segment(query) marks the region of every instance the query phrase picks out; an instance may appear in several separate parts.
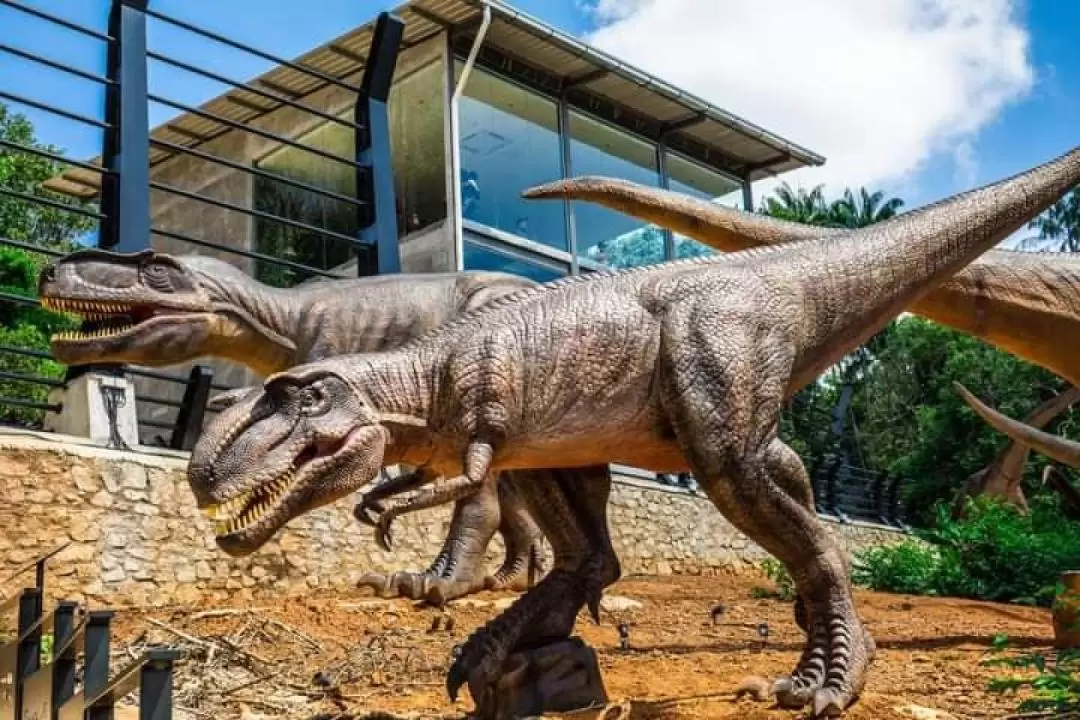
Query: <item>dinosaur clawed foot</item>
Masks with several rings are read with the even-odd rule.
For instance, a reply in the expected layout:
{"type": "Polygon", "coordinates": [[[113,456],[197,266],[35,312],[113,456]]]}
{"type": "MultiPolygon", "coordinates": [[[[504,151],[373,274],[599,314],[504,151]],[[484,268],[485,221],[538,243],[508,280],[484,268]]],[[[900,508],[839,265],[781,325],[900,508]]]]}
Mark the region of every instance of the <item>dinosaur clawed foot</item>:
{"type": "Polygon", "coordinates": [[[483,581],[483,587],[488,590],[503,590],[524,591],[532,587],[539,578],[543,576],[546,569],[540,549],[534,544],[507,557],[506,561],[496,573],[486,576],[483,581]]]}
{"type": "Polygon", "coordinates": [[[402,597],[414,600],[422,600],[434,606],[441,606],[452,600],[480,589],[480,582],[465,581],[452,577],[442,577],[429,571],[423,572],[398,571],[390,574],[368,573],[361,577],[357,584],[358,587],[371,587],[380,598],[389,598],[402,597]]]}
{"type": "Polygon", "coordinates": [[[781,708],[797,709],[811,704],[813,717],[832,717],[840,715],[860,694],[865,684],[868,669],[875,653],[875,644],[849,603],[833,603],[815,607],[806,607],[804,617],[810,628],[807,646],[793,675],[777,680],[772,689],[781,708]]]}
{"type": "Polygon", "coordinates": [[[564,640],[569,637],[578,612],[589,597],[588,605],[598,613],[599,597],[594,600],[590,596],[600,594],[587,591],[587,583],[575,573],[565,571],[554,571],[500,615],[475,632],[461,648],[451,666],[446,679],[446,687],[451,700],[455,700],[461,687],[467,682],[472,696],[478,707],[484,707],[498,687],[507,660],[513,651],[564,640]]]}

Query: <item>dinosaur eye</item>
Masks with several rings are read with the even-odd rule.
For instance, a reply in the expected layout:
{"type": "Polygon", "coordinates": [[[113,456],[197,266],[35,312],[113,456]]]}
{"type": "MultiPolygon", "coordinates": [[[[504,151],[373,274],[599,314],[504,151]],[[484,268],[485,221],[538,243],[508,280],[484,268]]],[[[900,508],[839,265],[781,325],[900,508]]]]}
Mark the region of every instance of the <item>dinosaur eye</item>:
{"type": "Polygon", "coordinates": [[[162,292],[173,292],[174,288],[169,270],[163,263],[151,262],[142,266],[142,277],[147,286],[154,290],[162,292]]]}
{"type": "Polygon", "coordinates": [[[326,411],[327,407],[327,399],[322,389],[317,386],[312,385],[304,388],[300,393],[299,400],[301,412],[308,415],[316,415],[326,411]]]}

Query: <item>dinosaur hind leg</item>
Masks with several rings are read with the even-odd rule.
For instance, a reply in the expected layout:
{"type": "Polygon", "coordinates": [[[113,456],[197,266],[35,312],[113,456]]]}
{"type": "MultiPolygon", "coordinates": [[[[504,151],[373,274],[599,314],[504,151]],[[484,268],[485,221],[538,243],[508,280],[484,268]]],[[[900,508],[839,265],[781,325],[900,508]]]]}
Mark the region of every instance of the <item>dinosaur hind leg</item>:
{"type": "Polygon", "coordinates": [[[621,570],[610,540],[606,512],[610,486],[610,472],[606,466],[571,470],[547,471],[543,474],[508,472],[508,478],[551,544],[554,557],[552,571],[504,612],[471,635],[452,665],[447,678],[447,687],[452,699],[462,684],[468,682],[471,694],[480,710],[489,703],[507,658],[515,651],[562,640],[570,636],[579,611],[587,604],[596,618],[603,590],[618,579],[621,570]]]}
{"type": "Polygon", "coordinates": [[[874,652],[873,642],[856,614],[849,579],[847,560],[813,512],[808,476],[799,457],[776,436],[781,404],[791,368],[780,341],[766,345],[771,352],[763,357],[753,353],[754,343],[741,344],[733,335],[715,332],[714,322],[694,322],[679,329],[688,342],[672,348],[661,360],[662,398],[678,442],[700,485],[725,517],[787,567],[804,602],[807,644],[793,674],[776,682],[775,691],[780,705],[798,708],[812,702],[814,716],[839,714],[861,694],[874,652]]]}
{"type": "Polygon", "coordinates": [[[541,544],[544,534],[534,519],[526,501],[518,490],[518,486],[527,487],[532,484],[550,482],[551,475],[545,471],[519,471],[514,474],[519,478],[515,483],[504,478],[498,486],[501,523],[498,529],[505,543],[505,559],[498,571],[483,580],[486,589],[503,589],[524,590],[532,586],[534,580],[544,574],[543,559],[541,544]]]}
{"type": "Polygon", "coordinates": [[[440,551],[428,569],[422,572],[400,571],[388,575],[372,573],[365,575],[358,584],[371,587],[382,597],[402,596],[441,605],[450,600],[482,590],[484,586],[482,565],[487,547],[500,524],[500,508],[496,483],[486,481],[475,493],[458,501],[454,505],[449,531],[440,551]]]}

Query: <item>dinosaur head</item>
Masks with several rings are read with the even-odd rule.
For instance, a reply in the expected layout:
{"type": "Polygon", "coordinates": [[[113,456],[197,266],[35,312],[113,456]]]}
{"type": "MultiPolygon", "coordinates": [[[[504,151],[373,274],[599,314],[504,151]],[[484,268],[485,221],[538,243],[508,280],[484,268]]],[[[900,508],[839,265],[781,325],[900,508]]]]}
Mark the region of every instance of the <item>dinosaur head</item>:
{"type": "Polygon", "coordinates": [[[151,250],[126,254],[87,248],[72,253],[43,268],[39,276],[39,296],[45,308],[76,313],[84,317],[80,330],[56,335],[51,340],[52,355],[62,363],[72,365],[92,363],[128,363],[155,366],[169,365],[220,352],[247,334],[264,336],[279,344],[292,344],[262,325],[235,300],[236,288],[253,283],[232,265],[213,259],[195,256],[176,256],[151,250]]]}
{"type": "Polygon", "coordinates": [[[291,519],[346,496],[371,482],[383,466],[384,453],[391,436],[382,423],[383,419],[361,392],[323,364],[301,366],[267,379],[261,392],[254,392],[225,410],[204,430],[191,455],[187,476],[199,507],[214,521],[217,544],[226,552],[237,557],[254,552],[291,519]]]}

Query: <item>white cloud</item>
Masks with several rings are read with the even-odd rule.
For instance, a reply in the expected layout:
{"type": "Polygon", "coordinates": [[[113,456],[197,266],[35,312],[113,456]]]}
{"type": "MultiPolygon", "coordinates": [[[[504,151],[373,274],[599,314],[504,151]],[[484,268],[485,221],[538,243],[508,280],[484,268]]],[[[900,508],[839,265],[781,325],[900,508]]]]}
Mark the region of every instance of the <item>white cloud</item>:
{"type": "MultiPolygon", "coordinates": [[[[971,138],[1009,103],[1029,94],[1034,82],[1028,34],[1018,21],[1018,0],[741,0],[584,0],[599,26],[585,40],[717,105],[826,156],[827,165],[784,175],[792,184],[826,184],[828,196],[847,186],[902,187],[932,156],[950,153],[959,179],[973,179],[978,165],[971,138]]],[[[762,183],[758,195],[773,183],[762,183]]]]}

